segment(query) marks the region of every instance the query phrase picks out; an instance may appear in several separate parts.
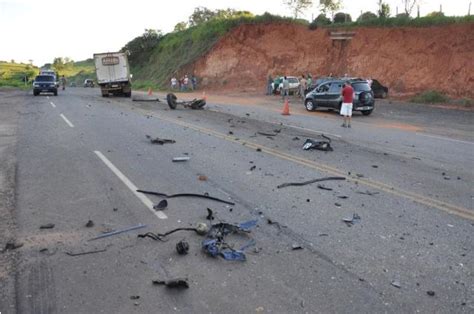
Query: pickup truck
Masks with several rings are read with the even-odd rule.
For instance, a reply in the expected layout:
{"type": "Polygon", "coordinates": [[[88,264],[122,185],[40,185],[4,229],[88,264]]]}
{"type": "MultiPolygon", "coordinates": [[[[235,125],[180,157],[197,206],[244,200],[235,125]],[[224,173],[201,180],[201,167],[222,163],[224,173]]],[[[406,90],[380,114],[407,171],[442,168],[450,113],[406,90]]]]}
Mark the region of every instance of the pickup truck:
{"type": "Polygon", "coordinates": [[[97,77],[97,82],[101,89],[102,96],[107,98],[110,94],[117,95],[122,95],[126,97],[131,97],[131,77],[129,67],[128,59],[126,54],[121,52],[113,52],[111,53],[98,53],[94,54],[94,60],[97,77]]]}

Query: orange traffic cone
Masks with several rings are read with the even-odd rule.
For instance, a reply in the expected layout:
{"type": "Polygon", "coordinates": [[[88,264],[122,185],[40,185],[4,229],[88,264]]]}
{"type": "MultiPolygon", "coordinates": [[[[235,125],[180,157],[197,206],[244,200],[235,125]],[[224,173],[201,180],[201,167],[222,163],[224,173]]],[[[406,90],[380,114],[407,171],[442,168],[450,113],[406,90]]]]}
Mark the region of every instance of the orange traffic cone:
{"type": "Polygon", "coordinates": [[[285,101],[282,113],[280,114],[285,115],[290,115],[289,107],[289,103],[288,99],[285,99],[285,101]]]}
{"type": "Polygon", "coordinates": [[[152,91],[151,86],[148,90],[148,96],[152,96],[152,91]]]}

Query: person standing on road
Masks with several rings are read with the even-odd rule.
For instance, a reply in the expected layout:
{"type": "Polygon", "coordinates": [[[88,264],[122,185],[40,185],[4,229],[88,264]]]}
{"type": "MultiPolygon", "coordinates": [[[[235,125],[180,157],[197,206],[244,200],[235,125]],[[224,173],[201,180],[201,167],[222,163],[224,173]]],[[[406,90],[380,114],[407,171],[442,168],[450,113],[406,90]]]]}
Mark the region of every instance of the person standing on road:
{"type": "Polygon", "coordinates": [[[305,97],[305,92],[307,88],[307,81],[304,74],[303,74],[301,79],[300,80],[300,89],[299,94],[300,92],[300,96],[303,100],[305,97]]]}
{"type": "Polygon", "coordinates": [[[289,82],[286,76],[284,76],[282,83],[282,87],[281,92],[282,98],[284,101],[285,97],[289,96],[289,82]]]}
{"type": "Polygon", "coordinates": [[[353,103],[353,99],[354,91],[349,81],[346,81],[342,90],[342,94],[343,100],[341,107],[340,113],[344,118],[343,124],[340,126],[351,128],[351,120],[353,103]]]}
{"type": "Polygon", "coordinates": [[[197,89],[197,79],[195,75],[193,73],[191,80],[192,85],[192,89],[195,90],[197,89]]]}
{"type": "Polygon", "coordinates": [[[176,77],[173,76],[171,79],[171,89],[174,90],[177,88],[177,81],[176,77]]]}
{"type": "Polygon", "coordinates": [[[267,88],[266,95],[272,95],[273,93],[273,89],[272,85],[273,83],[273,79],[271,75],[268,75],[267,84],[267,88]]]}
{"type": "Polygon", "coordinates": [[[62,75],[61,79],[60,79],[62,87],[62,90],[65,90],[66,84],[66,77],[65,79],[64,75],[62,75]]]}
{"type": "Polygon", "coordinates": [[[184,90],[186,91],[188,88],[189,80],[187,75],[186,74],[183,80],[184,90]]]}

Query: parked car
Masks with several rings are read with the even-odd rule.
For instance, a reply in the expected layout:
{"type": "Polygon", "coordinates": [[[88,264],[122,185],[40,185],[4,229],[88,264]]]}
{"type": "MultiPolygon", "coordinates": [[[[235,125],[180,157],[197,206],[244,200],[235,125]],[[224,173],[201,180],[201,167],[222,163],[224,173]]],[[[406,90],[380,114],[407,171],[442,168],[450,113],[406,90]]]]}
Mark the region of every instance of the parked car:
{"type": "MultiPolygon", "coordinates": [[[[305,106],[308,111],[313,111],[320,107],[340,110],[342,102],[342,97],[341,92],[346,79],[336,79],[324,82],[319,85],[312,91],[305,96],[305,106]]],[[[353,87],[355,96],[353,102],[353,111],[359,111],[364,115],[370,115],[374,109],[375,105],[374,94],[366,80],[353,79],[349,81],[353,87]]]]}
{"type": "Polygon", "coordinates": [[[43,92],[46,92],[53,93],[56,97],[58,93],[58,88],[56,82],[56,77],[53,75],[38,75],[33,82],[33,95],[36,96],[43,92]]]}
{"type": "Polygon", "coordinates": [[[84,82],[84,86],[85,88],[88,87],[94,87],[94,81],[91,79],[86,79],[84,82]]]}
{"type": "MultiPolygon", "coordinates": [[[[289,90],[290,94],[293,93],[297,92],[299,89],[300,84],[298,78],[293,76],[287,76],[287,80],[289,81],[289,90]]],[[[280,94],[282,87],[283,89],[283,81],[284,77],[283,76],[275,79],[272,85],[273,92],[276,94],[280,94]]]]}
{"type": "Polygon", "coordinates": [[[388,87],[382,85],[378,80],[374,79],[372,79],[371,82],[371,88],[374,93],[374,96],[377,98],[386,98],[388,95],[388,87]]]}

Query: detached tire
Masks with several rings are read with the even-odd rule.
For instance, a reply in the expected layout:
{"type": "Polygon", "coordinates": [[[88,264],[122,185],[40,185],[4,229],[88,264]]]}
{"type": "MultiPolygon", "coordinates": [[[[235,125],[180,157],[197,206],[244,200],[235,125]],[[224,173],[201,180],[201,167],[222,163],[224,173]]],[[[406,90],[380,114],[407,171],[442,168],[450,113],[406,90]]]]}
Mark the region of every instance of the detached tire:
{"type": "Polygon", "coordinates": [[[167,98],[167,102],[170,108],[170,109],[175,110],[177,107],[177,97],[172,93],[168,93],[166,97],[167,98]]]}

